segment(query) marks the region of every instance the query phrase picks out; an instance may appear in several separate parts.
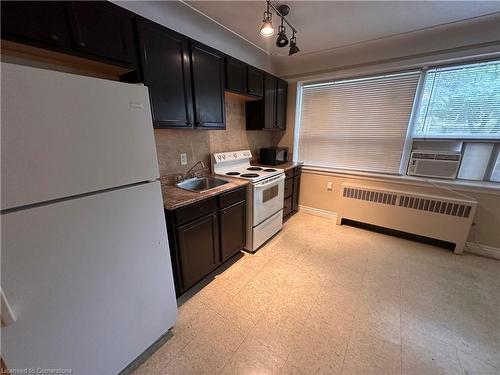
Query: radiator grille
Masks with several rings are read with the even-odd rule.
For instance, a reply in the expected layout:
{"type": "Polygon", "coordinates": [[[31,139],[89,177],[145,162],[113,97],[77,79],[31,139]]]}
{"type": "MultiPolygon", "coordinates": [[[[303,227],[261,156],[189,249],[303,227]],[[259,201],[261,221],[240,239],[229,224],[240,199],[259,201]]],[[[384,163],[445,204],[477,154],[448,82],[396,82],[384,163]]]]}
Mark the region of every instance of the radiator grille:
{"type": "Polygon", "coordinates": [[[465,204],[421,197],[384,192],[366,189],[362,189],[349,187],[343,187],[343,197],[353,199],[368,201],[380,204],[384,204],[396,206],[397,201],[397,206],[412,209],[431,212],[444,215],[468,218],[472,210],[472,206],[465,204]]]}
{"type": "Polygon", "coordinates": [[[368,201],[383,204],[396,205],[397,195],[395,194],[369,190],[352,188],[343,188],[343,196],[349,198],[368,201]]]}

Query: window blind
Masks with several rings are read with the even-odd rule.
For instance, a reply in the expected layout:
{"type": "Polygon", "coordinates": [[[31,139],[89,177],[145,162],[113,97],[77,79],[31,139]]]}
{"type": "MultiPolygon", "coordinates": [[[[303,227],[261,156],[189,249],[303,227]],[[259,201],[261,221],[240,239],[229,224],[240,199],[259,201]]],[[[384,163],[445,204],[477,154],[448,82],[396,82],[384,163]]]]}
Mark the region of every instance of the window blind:
{"type": "Polygon", "coordinates": [[[470,138],[500,138],[500,62],[480,63],[456,67],[436,68],[427,71],[421,101],[415,135],[419,137],[427,137],[436,138],[440,137],[465,139],[470,138]]]}
{"type": "Polygon", "coordinates": [[[398,174],[410,116],[418,82],[421,73],[417,71],[404,73],[333,82],[304,85],[302,89],[302,102],[299,128],[298,149],[299,159],[310,165],[352,170],[398,174]]]}

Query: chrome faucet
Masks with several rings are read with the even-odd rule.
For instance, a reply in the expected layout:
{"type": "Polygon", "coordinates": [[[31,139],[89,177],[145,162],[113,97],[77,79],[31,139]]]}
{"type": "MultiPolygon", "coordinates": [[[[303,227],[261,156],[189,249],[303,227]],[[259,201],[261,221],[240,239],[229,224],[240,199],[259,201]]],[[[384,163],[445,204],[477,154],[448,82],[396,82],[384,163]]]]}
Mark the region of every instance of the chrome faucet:
{"type": "Polygon", "coordinates": [[[201,164],[201,167],[202,169],[205,168],[203,161],[199,161],[195,163],[188,171],[184,173],[183,178],[186,179],[190,178],[195,177],[195,173],[192,173],[192,172],[197,165],[201,164]]]}

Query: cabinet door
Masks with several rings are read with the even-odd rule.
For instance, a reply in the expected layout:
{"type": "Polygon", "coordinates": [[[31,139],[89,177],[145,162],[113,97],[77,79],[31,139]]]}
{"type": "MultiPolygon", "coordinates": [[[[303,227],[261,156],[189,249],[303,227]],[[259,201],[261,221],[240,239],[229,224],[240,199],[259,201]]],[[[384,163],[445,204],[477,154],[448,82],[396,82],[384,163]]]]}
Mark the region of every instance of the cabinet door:
{"type": "Polygon", "coordinates": [[[284,193],[284,197],[286,198],[291,196],[293,192],[293,185],[294,181],[293,178],[289,178],[285,180],[284,193]]]}
{"type": "Polygon", "coordinates": [[[282,80],[277,79],[276,103],[276,128],[280,130],[286,130],[287,103],[287,82],[282,80]]]}
{"type": "Polygon", "coordinates": [[[193,126],[193,110],[190,67],[189,46],[187,38],[151,22],[141,20],[138,24],[138,31],[140,50],[140,55],[144,84],[148,86],[154,126],[160,128],[182,128],[193,126]]]}
{"type": "Polygon", "coordinates": [[[2,39],[7,39],[22,43],[31,44],[43,48],[52,48],[66,52],[70,49],[70,45],[69,30],[63,2],[37,1],[1,1],[1,33],[2,39]]]}
{"type": "Polygon", "coordinates": [[[242,201],[220,211],[220,235],[222,259],[223,262],[230,258],[245,246],[246,238],[246,201],[242,201]]]}
{"type": "Polygon", "coordinates": [[[68,3],[68,13],[70,21],[72,40],[74,49],[93,56],[122,63],[126,65],[135,66],[136,60],[136,51],[133,33],[133,21],[132,17],[129,13],[117,6],[106,1],[76,1],[68,3]]]}
{"type": "Polygon", "coordinates": [[[247,90],[247,65],[240,61],[230,57],[226,57],[226,89],[242,94],[246,94],[247,90]]]}
{"type": "Polygon", "coordinates": [[[264,129],[276,129],[276,88],[277,82],[276,78],[270,75],[266,74],[264,80],[264,111],[265,109],[264,118],[264,129]]]}
{"type": "Polygon", "coordinates": [[[292,205],[291,207],[292,211],[298,211],[299,200],[300,182],[300,173],[293,178],[293,194],[292,205]]]}
{"type": "Polygon", "coordinates": [[[257,97],[262,97],[263,95],[264,77],[264,73],[260,70],[254,67],[248,66],[247,77],[247,94],[257,97]]]}
{"type": "Polygon", "coordinates": [[[291,213],[292,211],[292,197],[289,197],[285,199],[284,198],[283,216],[285,217],[291,213]]]}
{"type": "Polygon", "coordinates": [[[225,114],[224,91],[225,87],[224,68],[224,55],[220,52],[196,42],[191,41],[191,52],[192,64],[195,116],[195,125],[200,128],[219,129],[225,129],[225,114]]]}
{"type": "Polygon", "coordinates": [[[184,291],[189,288],[208,274],[220,264],[218,222],[217,217],[217,213],[213,213],[188,224],[177,228],[178,251],[180,255],[182,287],[184,291]]]}

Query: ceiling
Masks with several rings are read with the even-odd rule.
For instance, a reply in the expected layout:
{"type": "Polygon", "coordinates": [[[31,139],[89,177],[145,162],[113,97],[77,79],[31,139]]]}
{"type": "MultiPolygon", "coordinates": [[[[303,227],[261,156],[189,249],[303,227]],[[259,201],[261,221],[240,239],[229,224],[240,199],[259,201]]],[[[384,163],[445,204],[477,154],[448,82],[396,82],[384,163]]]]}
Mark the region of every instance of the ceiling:
{"type": "MultiPolygon", "coordinates": [[[[298,31],[297,42],[302,54],[311,54],[346,46],[350,46],[373,40],[430,28],[482,16],[500,11],[500,1],[286,1],[291,10],[287,18],[298,31]]],[[[266,5],[265,1],[185,1],[185,3],[232,31],[269,54],[274,55],[288,55],[288,48],[279,48],[275,46],[276,35],[267,38],[260,35],[259,30],[266,5]]],[[[274,13],[273,18],[273,28],[277,29],[278,21],[274,13]]],[[[272,1],[275,6],[283,2],[272,1]]]]}

